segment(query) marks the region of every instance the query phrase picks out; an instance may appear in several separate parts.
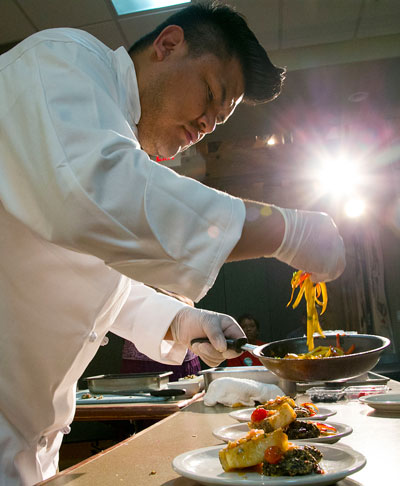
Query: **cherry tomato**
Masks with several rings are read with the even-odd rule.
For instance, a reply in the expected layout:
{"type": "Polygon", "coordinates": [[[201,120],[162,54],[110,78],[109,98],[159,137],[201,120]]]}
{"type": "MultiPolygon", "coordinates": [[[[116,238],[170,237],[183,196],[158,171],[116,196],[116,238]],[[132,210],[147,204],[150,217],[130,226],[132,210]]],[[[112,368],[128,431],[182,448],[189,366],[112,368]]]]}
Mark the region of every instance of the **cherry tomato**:
{"type": "Polygon", "coordinates": [[[264,457],[265,461],[271,464],[276,464],[282,460],[283,454],[282,450],[278,447],[276,446],[272,446],[268,448],[267,448],[264,454],[264,457]]]}
{"type": "Polygon", "coordinates": [[[251,421],[253,422],[257,422],[261,421],[267,417],[268,415],[267,410],[263,408],[257,408],[252,412],[251,417],[251,421]]]}

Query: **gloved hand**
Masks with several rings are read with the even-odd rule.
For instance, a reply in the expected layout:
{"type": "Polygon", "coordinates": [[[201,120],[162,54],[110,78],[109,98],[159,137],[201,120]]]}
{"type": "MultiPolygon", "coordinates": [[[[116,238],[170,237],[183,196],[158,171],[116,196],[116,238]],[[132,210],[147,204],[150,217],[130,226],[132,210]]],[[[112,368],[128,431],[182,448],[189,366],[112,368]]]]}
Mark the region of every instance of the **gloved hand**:
{"type": "Polygon", "coordinates": [[[172,334],[173,340],[188,347],[204,361],[208,365],[212,367],[217,366],[226,359],[233,358],[241,354],[233,350],[227,350],[225,337],[236,338],[240,338],[247,337],[237,322],[231,317],[227,315],[205,310],[188,307],[183,307],[177,314],[171,324],[170,329],[172,334]],[[205,337],[209,339],[211,343],[195,343],[191,346],[191,341],[196,338],[203,338],[205,337]]]}
{"type": "Polygon", "coordinates": [[[325,213],[288,209],[276,207],[281,213],[285,222],[285,232],[283,240],[279,248],[271,255],[297,269],[311,273],[312,282],[320,282],[332,280],[340,276],[345,267],[345,252],[343,240],[333,220],[325,213]]]}

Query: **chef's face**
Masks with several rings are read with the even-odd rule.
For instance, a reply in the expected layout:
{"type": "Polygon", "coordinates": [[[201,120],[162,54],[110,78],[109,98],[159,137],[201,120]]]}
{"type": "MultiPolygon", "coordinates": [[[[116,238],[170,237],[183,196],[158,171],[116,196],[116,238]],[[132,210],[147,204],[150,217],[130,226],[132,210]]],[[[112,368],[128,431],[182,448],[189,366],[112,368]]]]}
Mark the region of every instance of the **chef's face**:
{"type": "Polygon", "coordinates": [[[236,57],[224,61],[211,54],[205,54],[198,57],[191,57],[188,53],[188,46],[184,40],[182,31],[178,26],[171,26],[163,31],[165,35],[160,35],[153,45],[155,54],[152,73],[140,88],[140,96],[142,113],[138,126],[139,140],[143,149],[150,155],[164,157],[171,157],[199,141],[208,133],[212,132],[217,125],[226,121],[243,98],[244,80],[241,67],[236,57]],[[167,30],[172,27],[172,31],[167,30]]]}

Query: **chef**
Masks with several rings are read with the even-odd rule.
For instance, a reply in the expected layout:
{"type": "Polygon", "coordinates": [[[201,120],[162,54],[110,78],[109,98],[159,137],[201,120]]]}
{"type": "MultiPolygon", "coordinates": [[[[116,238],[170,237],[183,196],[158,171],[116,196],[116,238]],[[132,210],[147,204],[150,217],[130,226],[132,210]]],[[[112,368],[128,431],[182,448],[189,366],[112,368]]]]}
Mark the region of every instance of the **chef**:
{"type": "Polygon", "coordinates": [[[234,319],[226,315],[196,309],[151,289],[147,285],[168,289],[199,301],[212,286],[223,262],[266,256],[313,273],[314,280],[334,280],[344,270],[344,245],[333,221],[325,214],[285,209],[235,198],[202,185],[150,160],[149,156],[170,157],[192,145],[226,121],[240,102],[267,102],[279,94],[285,71],[273,66],[242,18],[227,6],[194,5],[178,12],[127,52],[123,47],[113,51],[87,33],[72,29],[57,29],[40,32],[28,38],[0,57],[0,430],[0,482],[1,486],[31,485],[57,472],[58,450],[74,416],[76,384],[109,330],[133,342],[141,352],[163,363],[180,364],[193,338],[207,336],[212,344],[195,344],[191,349],[212,367],[237,353],[226,350],[225,336],[238,337],[245,335],[234,319]]]}

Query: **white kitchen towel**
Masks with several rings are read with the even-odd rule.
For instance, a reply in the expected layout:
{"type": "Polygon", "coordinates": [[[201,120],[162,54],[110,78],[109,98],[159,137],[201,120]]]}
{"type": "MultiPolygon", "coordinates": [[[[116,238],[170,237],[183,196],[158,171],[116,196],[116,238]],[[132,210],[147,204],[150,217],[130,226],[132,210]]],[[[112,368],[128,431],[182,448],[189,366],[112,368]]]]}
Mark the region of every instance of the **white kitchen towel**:
{"type": "Polygon", "coordinates": [[[204,404],[208,406],[213,406],[219,403],[229,407],[238,406],[255,406],[255,402],[263,403],[278,396],[284,396],[283,392],[277,385],[261,383],[254,380],[229,377],[221,377],[211,382],[204,397],[204,404]]]}

